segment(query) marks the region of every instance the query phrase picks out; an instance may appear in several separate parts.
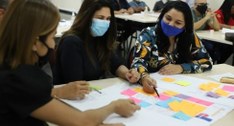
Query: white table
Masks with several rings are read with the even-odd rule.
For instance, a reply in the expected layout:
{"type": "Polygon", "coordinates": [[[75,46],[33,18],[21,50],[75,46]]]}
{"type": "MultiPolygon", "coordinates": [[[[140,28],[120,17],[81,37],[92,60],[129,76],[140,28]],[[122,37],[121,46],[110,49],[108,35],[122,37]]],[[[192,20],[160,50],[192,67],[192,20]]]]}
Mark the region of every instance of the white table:
{"type": "Polygon", "coordinates": [[[204,30],[200,31],[198,31],[196,32],[199,38],[207,40],[211,40],[212,41],[221,43],[231,45],[233,45],[231,41],[229,41],[225,40],[225,34],[221,31],[204,30]]]}
{"type": "Polygon", "coordinates": [[[159,15],[158,13],[147,13],[141,12],[143,13],[136,13],[131,15],[127,14],[116,14],[115,17],[121,19],[133,21],[141,23],[156,23],[156,21],[159,15]]]}
{"type": "MultiPolygon", "coordinates": [[[[220,64],[218,65],[214,65],[212,70],[204,73],[196,74],[186,74],[186,76],[190,76],[197,77],[205,79],[210,79],[208,80],[216,81],[210,78],[206,76],[209,76],[223,73],[227,73],[228,72],[234,74],[234,67],[229,65],[224,64],[220,64]]],[[[104,88],[109,86],[117,84],[122,82],[125,81],[118,78],[111,78],[109,79],[104,79],[100,80],[90,81],[88,82],[92,85],[97,85],[104,88]]],[[[219,120],[210,126],[233,126],[234,122],[234,110],[233,110],[223,118],[219,120]]],[[[53,125],[51,124],[51,126],[55,126],[53,125]]]]}

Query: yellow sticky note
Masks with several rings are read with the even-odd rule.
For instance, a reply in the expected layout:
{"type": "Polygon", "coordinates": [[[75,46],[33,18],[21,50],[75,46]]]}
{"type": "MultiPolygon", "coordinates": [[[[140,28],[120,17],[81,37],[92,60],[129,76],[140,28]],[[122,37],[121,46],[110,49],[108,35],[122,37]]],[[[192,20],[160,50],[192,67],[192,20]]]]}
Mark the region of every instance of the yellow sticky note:
{"type": "Polygon", "coordinates": [[[175,80],[175,79],[167,77],[162,78],[162,81],[169,82],[174,82],[175,80]]]}
{"type": "Polygon", "coordinates": [[[174,102],[170,102],[168,105],[171,110],[177,112],[181,110],[181,107],[179,102],[177,101],[172,101],[174,102]]]}
{"type": "Polygon", "coordinates": [[[228,96],[229,94],[229,93],[221,89],[218,89],[214,92],[217,94],[221,96],[228,96]]]}
{"type": "Polygon", "coordinates": [[[181,100],[180,108],[181,106],[181,111],[186,114],[193,117],[200,113],[200,112],[204,111],[205,107],[194,103],[183,100],[182,102],[181,100]]]}
{"type": "Polygon", "coordinates": [[[221,85],[220,84],[212,82],[209,82],[208,85],[209,87],[213,88],[217,88],[221,85]]]}
{"type": "Polygon", "coordinates": [[[187,86],[191,85],[191,82],[189,82],[181,80],[182,81],[177,81],[174,83],[182,86],[187,86]]]}
{"type": "Polygon", "coordinates": [[[202,84],[198,87],[202,90],[205,91],[212,91],[214,89],[207,84],[202,84]]]}
{"type": "Polygon", "coordinates": [[[141,93],[147,95],[156,96],[156,94],[155,93],[151,94],[145,92],[142,87],[137,87],[133,89],[135,91],[139,93],[141,93]]]}
{"type": "Polygon", "coordinates": [[[168,91],[164,91],[164,95],[165,94],[169,96],[174,96],[178,94],[180,93],[178,93],[173,91],[167,90],[168,91]]]}

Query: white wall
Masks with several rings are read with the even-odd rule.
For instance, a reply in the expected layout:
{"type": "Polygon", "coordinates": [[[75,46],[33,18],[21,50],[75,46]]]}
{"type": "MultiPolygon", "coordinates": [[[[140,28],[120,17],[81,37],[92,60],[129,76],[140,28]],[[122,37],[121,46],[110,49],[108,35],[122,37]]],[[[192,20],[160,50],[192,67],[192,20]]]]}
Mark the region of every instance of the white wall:
{"type": "MultiPolygon", "coordinates": [[[[83,0],[51,0],[58,8],[68,10],[77,12],[79,9],[81,5],[83,0]]],[[[220,7],[224,0],[207,0],[209,4],[209,8],[210,6],[212,10],[216,10],[220,7]]],[[[141,1],[145,1],[146,4],[152,9],[153,9],[153,7],[156,1],[159,1],[157,0],[143,0],[141,1]]],[[[129,2],[133,0],[128,0],[129,2]]]]}

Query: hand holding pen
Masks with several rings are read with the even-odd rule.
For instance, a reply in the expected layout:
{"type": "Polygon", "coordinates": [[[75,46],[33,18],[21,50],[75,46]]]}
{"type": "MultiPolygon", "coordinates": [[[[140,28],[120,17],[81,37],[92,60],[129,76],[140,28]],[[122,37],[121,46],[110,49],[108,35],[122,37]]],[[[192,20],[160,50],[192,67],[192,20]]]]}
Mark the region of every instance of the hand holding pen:
{"type": "Polygon", "coordinates": [[[156,93],[158,97],[159,97],[159,96],[158,92],[156,88],[157,88],[156,84],[156,80],[155,80],[148,75],[147,73],[142,73],[146,75],[142,75],[140,82],[141,81],[140,83],[142,84],[143,88],[144,91],[148,93],[152,93],[150,94],[155,93],[156,93]]]}

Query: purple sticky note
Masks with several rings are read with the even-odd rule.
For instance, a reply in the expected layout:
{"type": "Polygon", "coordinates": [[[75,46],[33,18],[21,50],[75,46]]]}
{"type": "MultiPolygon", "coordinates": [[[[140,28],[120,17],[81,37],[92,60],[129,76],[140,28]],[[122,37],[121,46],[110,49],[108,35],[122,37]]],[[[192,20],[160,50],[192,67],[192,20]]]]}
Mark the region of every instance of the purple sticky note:
{"type": "Polygon", "coordinates": [[[129,89],[122,91],[121,94],[129,96],[132,96],[136,94],[136,92],[131,89],[129,89]]]}
{"type": "Polygon", "coordinates": [[[234,86],[224,86],[222,89],[226,91],[233,92],[234,92],[234,86]]]}
{"type": "Polygon", "coordinates": [[[179,94],[175,96],[178,97],[182,99],[187,99],[191,97],[183,94],[179,94]]]}
{"type": "Polygon", "coordinates": [[[213,92],[208,92],[207,91],[206,96],[214,98],[219,98],[220,96],[213,92]]]}
{"type": "Polygon", "coordinates": [[[227,98],[229,98],[234,99],[234,95],[232,95],[227,98]]]}

